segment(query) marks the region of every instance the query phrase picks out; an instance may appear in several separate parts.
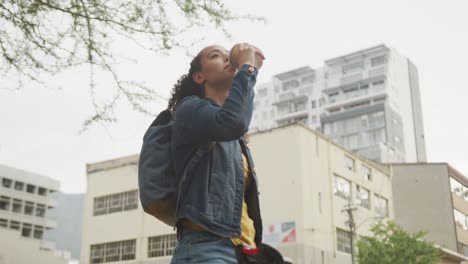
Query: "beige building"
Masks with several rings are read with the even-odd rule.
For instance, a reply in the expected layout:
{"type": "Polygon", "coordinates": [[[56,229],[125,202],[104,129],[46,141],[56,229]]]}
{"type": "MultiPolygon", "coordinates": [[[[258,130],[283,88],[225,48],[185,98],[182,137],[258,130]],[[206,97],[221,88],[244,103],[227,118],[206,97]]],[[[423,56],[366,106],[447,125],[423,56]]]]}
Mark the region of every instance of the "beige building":
{"type": "Polygon", "coordinates": [[[395,220],[407,230],[411,232],[415,232],[421,230],[426,230],[429,232],[426,238],[454,253],[460,260],[468,261],[468,179],[455,169],[446,163],[413,163],[409,164],[392,164],[391,166],[393,173],[393,190],[395,206],[395,220]]]}
{"type": "MultiPolygon", "coordinates": [[[[351,204],[358,235],[369,235],[369,227],[376,219],[393,218],[392,192],[388,174],[378,168],[372,163],[362,159],[336,145],[312,130],[301,125],[295,124],[251,135],[251,146],[258,170],[261,194],[261,206],[265,229],[264,240],[274,245],[297,263],[351,263],[351,241],[346,223],[349,219],[348,213],[341,211],[351,204]]],[[[81,263],[100,263],[124,261],[124,263],[168,263],[176,242],[175,232],[172,228],[161,223],[143,212],[138,197],[137,167],[138,155],[116,159],[87,165],[87,192],[85,198],[81,263]]]]}
{"type": "Polygon", "coordinates": [[[68,263],[69,257],[69,252],[61,252],[55,249],[54,243],[43,239],[45,231],[56,227],[57,223],[53,220],[46,217],[47,210],[57,206],[57,201],[53,198],[53,194],[59,189],[59,182],[48,177],[6,166],[0,164],[0,263],[11,264],[36,263],[41,264],[55,264],[68,263]]]}
{"type": "Polygon", "coordinates": [[[163,224],[144,212],[139,201],[137,171],[138,155],[135,155],[87,165],[87,191],[85,197],[83,215],[83,231],[80,264],[116,262],[131,263],[169,263],[176,241],[176,237],[173,228],[163,224]]]}
{"type": "Polygon", "coordinates": [[[255,160],[260,184],[262,216],[264,222],[265,240],[269,242],[270,225],[281,223],[295,223],[296,238],[273,244],[285,255],[291,257],[296,264],[307,263],[340,264],[351,263],[351,242],[348,230],[349,215],[344,209],[351,207],[356,229],[357,237],[371,235],[369,228],[376,220],[393,219],[393,204],[391,182],[388,172],[382,170],[372,162],[359,157],[341,147],[315,131],[300,124],[293,124],[257,133],[251,135],[251,147],[255,160]]]}

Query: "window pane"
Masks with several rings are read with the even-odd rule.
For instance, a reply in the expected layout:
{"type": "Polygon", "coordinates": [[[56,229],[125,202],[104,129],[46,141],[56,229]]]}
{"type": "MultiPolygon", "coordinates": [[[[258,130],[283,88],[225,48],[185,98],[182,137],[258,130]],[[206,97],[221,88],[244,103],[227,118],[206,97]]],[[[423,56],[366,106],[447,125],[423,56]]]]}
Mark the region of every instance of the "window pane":
{"type": "Polygon", "coordinates": [[[351,243],[350,232],[337,228],[337,249],[340,251],[348,253],[351,253],[351,243]]]}
{"type": "Polygon", "coordinates": [[[0,196],[0,209],[5,210],[10,210],[10,198],[5,196],[0,196]]]}
{"type": "Polygon", "coordinates": [[[120,259],[120,242],[112,242],[114,243],[110,243],[106,244],[105,251],[105,262],[119,261],[120,259]]]}
{"type": "Polygon", "coordinates": [[[124,210],[128,210],[137,209],[138,205],[138,191],[129,191],[131,192],[126,192],[124,196],[125,197],[124,206],[124,210]]]}
{"type": "Polygon", "coordinates": [[[30,193],[34,194],[36,190],[36,186],[28,184],[26,190],[29,194],[30,193]]]}
{"type": "Polygon", "coordinates": [[[126,241],[123,241],[122,244],[122,260],[130,260],[135,259],[136,245],[136,240],[130,240],[126,241]]]}
{"type": "Polygon", "coordinates": [[[30,202],[26,202],[25,205],[24,214],[29,215],[33,215],[34,208],[34,204],[30,202]]]}
{"type": "Polygon", "coordinates": [[[15,184],[14,189],[16,190],[20,190],[21,192],[24,188],[24,184],[23,182],[15,181],[15,184]]]}
{"type": "Polygon", "coordinates": [[[369,196],[370,192],[366,189],[358,185],[357,188],[356,196],[357,200],[357,203],[363,207],[368,208],[370,208],[370,198],[369,196]]]}
{"type": "Polygon", "coordinates": [[[94,214],[95,216],[98,215],[106,214],[107,212],[107,208],[108,196],[103,196],[105,197],[100,197],[94,198],[94,214]]]}
{"type": "Polygon", "coordinates": [[[45,212],[46,208],[45,205],[39,204],[37,204],[36,209],[36,216],[41,217],[45,217],[45,212]]]}
{"type": "Polygon", "coordinates": [[[347,200],[351,199],[350,198],[350,181],[347,180],[335,174],[334,181],[335,184],[334,189],[335,196],[336,195],[347,200]]]}
{"type": "Polygon", "coordinates": [[[177,239],[175,234],[170,234],[172,235],[166,235],[151,237],[148,240],[148,257],[156,257],[169,256],[173,254],[176,244],[177,239]]]}
{"type": "Polygon", "coordinates": [[[3,178],[2,179],[2,186],[6,188],[11,188],[12,184],[12,180],[11,179],[3,178]]]}
{"type": "Polygon", "coordinates": [[[32,226],[31,224],[27,224],[23,223],[22,232],[22,236],[27,237],[31,237],[32,230],[32,226]]]}
{"type": "Polygon", "coordinates": [[[23,209],[23,201],[15,199],[14,198],[13,203],[12,211],[16,213],[22,213],[23,209]]]}
{"type": "Polygon", "coordinates": [[[118,193],[110,196],[109,213],[122,211],[123,206],[122,201],[122,193],[118,193]]]}

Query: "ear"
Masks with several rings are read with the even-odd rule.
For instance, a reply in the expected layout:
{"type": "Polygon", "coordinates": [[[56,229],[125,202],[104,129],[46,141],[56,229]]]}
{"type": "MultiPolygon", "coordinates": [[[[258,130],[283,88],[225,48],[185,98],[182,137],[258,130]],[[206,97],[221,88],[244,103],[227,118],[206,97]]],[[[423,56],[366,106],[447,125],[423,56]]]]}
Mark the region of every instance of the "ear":
{"type": "Polygon", "coordinates": [[[192,74],[192,78],[194,82],[200,85],[204,85],[203,84],[205,81],[205,75],[204,77],[203,73],[199,72],[196,72],[192,74]]]}

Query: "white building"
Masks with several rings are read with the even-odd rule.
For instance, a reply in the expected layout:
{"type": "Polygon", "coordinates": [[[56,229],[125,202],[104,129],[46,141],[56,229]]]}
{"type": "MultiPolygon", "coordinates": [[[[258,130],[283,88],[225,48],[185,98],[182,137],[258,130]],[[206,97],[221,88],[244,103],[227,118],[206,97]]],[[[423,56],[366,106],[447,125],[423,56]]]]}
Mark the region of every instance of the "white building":
{"type": "Polygon", "coordinates": [[[257,88],[254,116],[251,125],[252,131],[263,130],[289,123],[299,121],[314,129],[320,129],[327,136],[348,149],[370,159],[382,162],[404,161],[408,162],[425,161],[426,156],[417,68],[411,61],[384,45],[383,44],[324,61],[323,68],[313,69],[305,67],[275,75],[271,84],[266,85],[268,91],[262,91],[265,87],[257,88]]]}
{"type": "Polygon", "coordinates": [[[57,202],[52,196],[59,188],[59,182],[48,177],[2,165],[0,166],[0,263],[33,263],[44,264],[67,263],[69,258],[69,253],[55,250],[54,243],[43,240],[43,235],[46,230],[55,228],[57,224],[55,221],[46,217],[47,210],[57,206],[57,202]]]}

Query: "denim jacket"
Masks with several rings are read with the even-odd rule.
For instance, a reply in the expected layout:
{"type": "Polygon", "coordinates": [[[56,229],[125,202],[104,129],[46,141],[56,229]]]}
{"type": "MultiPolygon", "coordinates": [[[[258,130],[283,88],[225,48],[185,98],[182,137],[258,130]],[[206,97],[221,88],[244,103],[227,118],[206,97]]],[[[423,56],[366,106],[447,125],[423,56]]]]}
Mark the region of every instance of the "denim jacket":
{"type": "Polygon", "coordinates": [[[180,180],[176,216],[177,222],[183,218],[187,218],[211,232],[220,236],[229,238],[241,236],[240,223],[244,196],[248,207],[248,212],[253,221],[256,232],[255,242],[260,245],[262,234],[262,224],[260,214],[258,194],[258,183],[254,168],[253,160],[244,136],[248,129],[252,117],[254,93],[254,86],[256,82],[257,69],[247,64],[241,67],[234,78],[231,90],[222,108],[210,99],[190,96],[185,99],[177,106],[173,131],[173,150],[175,171],[180,180]],[[254,180],[248,191],[244,194],[244,178],[242,153],[246,154],[251,174],[254,180]],[[199,148],[205,149],[196,157],[192,156],[200,153],[199,148]]]}

